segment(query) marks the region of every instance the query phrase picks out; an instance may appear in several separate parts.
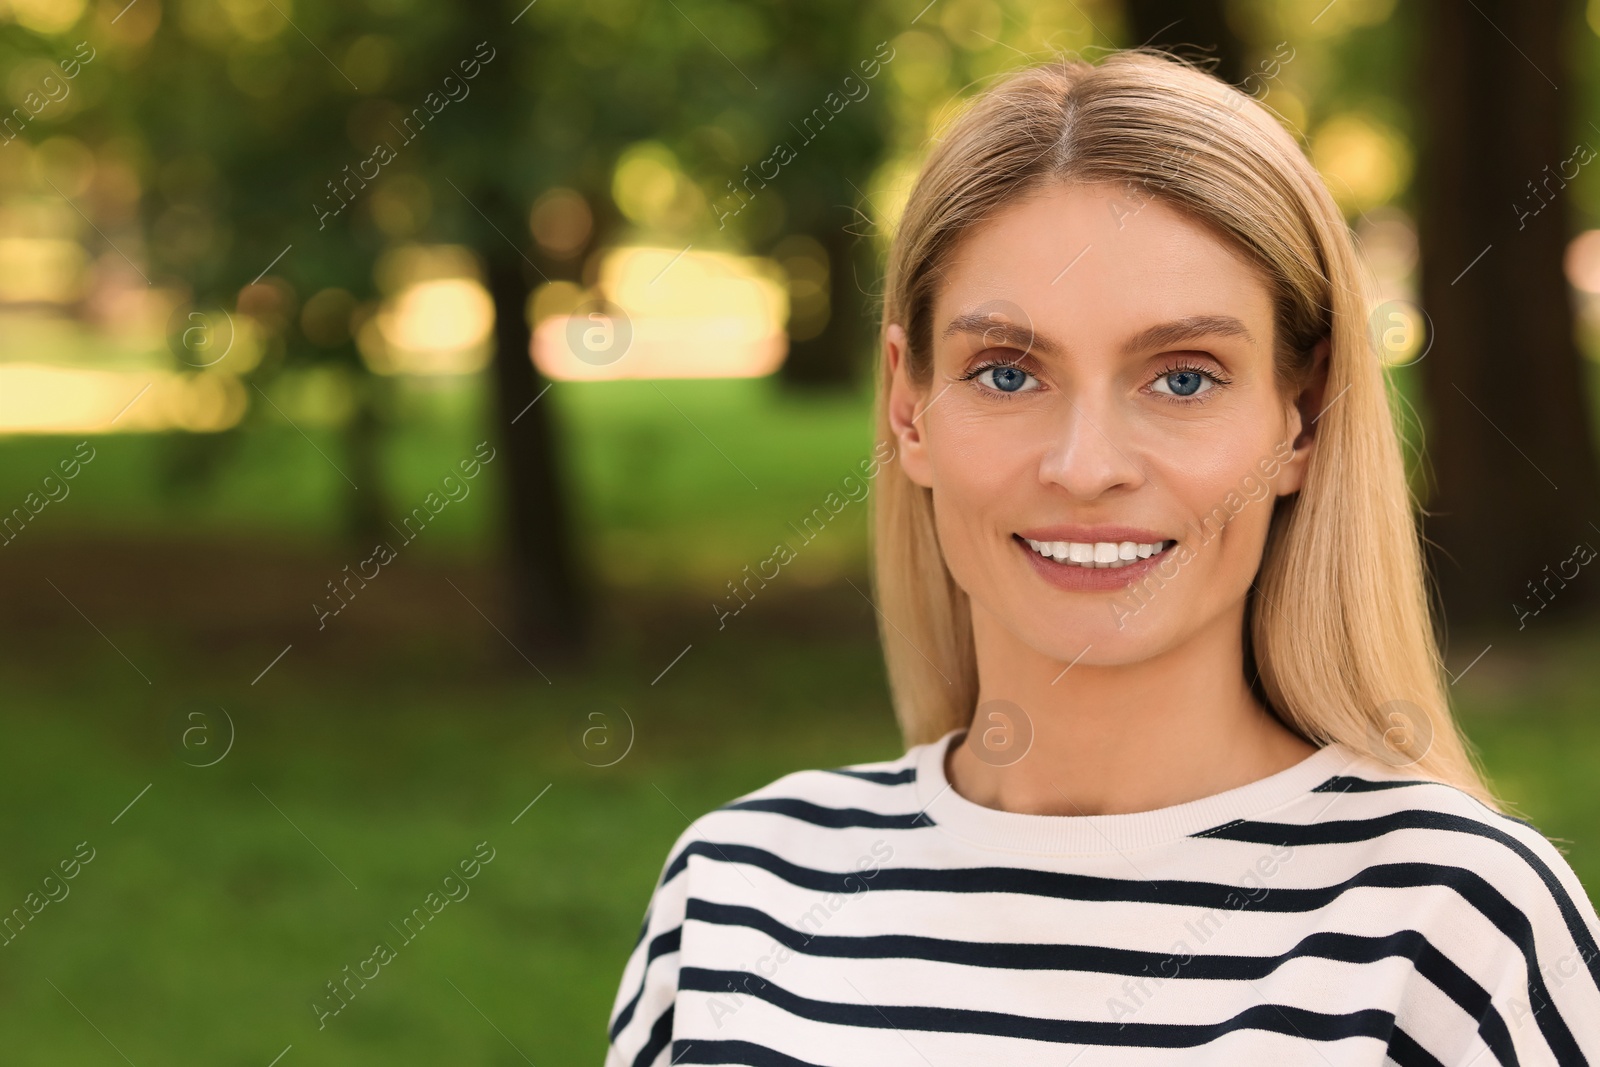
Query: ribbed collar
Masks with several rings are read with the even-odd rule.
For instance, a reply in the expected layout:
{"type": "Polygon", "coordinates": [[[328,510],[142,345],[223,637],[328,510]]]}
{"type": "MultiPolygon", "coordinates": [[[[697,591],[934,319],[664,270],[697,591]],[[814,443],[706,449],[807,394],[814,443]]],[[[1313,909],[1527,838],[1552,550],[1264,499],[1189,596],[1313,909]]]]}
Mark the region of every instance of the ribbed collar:
{"type": "Polygon", "coordinates": [[[939,829],[969,844],[981,848],[1041,854],[1075,854],[1116,852],[1164,844],[1234,820],[1247,819],[1299,797],[1359,760],[1359,754],[1336,742],[1322,748],[1292,766],[1251,783],[1196,800],[1143,812],[1085,816],[1024,814],[981,806],[961,796],[951,787],[944,771],[947,749],[966,733],[962,728],[915,749],[917,802],[939,829]]]}

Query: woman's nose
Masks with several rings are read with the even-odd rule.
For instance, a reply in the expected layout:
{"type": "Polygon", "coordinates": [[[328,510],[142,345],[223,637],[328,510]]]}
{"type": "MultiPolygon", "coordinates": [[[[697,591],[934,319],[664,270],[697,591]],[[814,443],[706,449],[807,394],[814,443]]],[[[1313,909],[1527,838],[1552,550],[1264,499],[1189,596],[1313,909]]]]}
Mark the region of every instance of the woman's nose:
{"type": "Polygon", "coordinates": [[[1066,398],[1040,465],[1040,482],[1060,486],[1079,499],[1091,500],[1118,486],[1134,487],[1145,482],[1145,473],[1137,461],[1123,421],[1108,404],[1095,404],[1090,398],[1066,398]]]}

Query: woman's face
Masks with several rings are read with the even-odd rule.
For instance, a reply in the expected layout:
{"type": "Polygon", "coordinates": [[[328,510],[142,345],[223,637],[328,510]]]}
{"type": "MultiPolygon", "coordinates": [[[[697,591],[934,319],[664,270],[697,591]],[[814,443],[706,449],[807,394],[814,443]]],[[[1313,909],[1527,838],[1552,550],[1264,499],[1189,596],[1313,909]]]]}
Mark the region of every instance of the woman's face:
{"type": "Polygon", "coordinates": [[[1205,228],[1159,200],[1123,194],[1111,186],[1057,185],[1018,201],[969,233],[946,265],[932,311],[933,383],[916,387],[904,372],[905,331],[890,327],[887,355],[894,370],[889,412],[905,473],[931,491],[944,561],[972,601],[976,627],[992,621],[1046,657],[1104,665],[1148,659],[1239,613],[1259,567],[1274,499],[1300,488],[1311,443],[1300,431],[1320,410],[1281,396],[1273,372],[1273,311],[1267,286],[1255,267],[1205,228]]]}

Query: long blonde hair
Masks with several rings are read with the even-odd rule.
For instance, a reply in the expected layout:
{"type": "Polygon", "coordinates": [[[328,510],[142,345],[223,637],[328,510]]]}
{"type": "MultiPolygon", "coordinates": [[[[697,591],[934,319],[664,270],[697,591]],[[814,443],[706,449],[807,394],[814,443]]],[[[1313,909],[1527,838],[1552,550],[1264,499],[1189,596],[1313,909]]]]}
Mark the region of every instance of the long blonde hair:
{"type": "MultiPolygon", "coordinates": [[[[883,342],[891,323],[906,329],[909,379],[923,385],[932,377],[932,305],[944,262],[962,237],[996,210],[1043,183],[1112,182],[1158,198],[1230,239],[1261,267],[1273,292],[1276,378],[1286,397],[1308,382],[1315,344],[1330,338],[1324,410],[1315,427],[1317,442],[1301,490],[1276,500],[1260,570],[1246,606],[1245,670],[1258,697],[1290,728],[1315,745],[1337,741],[1416,775],[1453,785],[1500,811],[1447,702],[1418,532],[1381,362],[1368,342],[1369,285],[1344,217],[1293,135],[1254,100],[1215,77],[1157,49],[1112,52],[1097,63],[1062,59],[1012,73],[974,99],[942,134],[923,165],[892,240],[885,281],[875,412],[878,441],[894,442],[886,410],[890,378],[883,342]]],[[[874,565],[881,634],[897,718],[907,745],[929,742],[970,723],[979,688],[968,598],[945,566],[935,530],[932,495],[893,463],[882,477],[874,510],[874,565]]]]}

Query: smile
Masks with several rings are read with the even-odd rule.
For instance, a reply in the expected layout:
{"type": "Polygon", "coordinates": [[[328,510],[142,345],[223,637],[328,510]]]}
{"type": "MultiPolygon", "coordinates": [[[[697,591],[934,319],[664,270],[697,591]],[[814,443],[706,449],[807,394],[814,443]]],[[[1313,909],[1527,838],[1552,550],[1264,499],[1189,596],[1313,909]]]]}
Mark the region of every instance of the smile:
{"type": "Polygon", "coordinates": [[[1167,540],[1150,544],[1143,544],[1130,541],[1089,543],[1060,541],[1048,542],[1034,540],[1015,535],[1038,555],[1064,565],[1087,569],[1118,569],[1134,565],[1175,545],[1177,541],[1167,540]]]}

